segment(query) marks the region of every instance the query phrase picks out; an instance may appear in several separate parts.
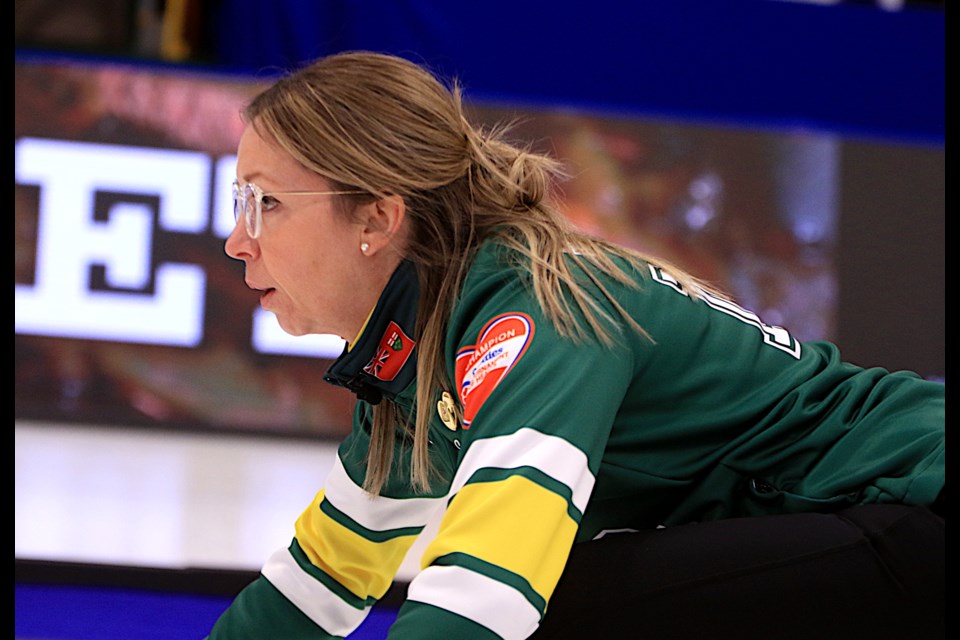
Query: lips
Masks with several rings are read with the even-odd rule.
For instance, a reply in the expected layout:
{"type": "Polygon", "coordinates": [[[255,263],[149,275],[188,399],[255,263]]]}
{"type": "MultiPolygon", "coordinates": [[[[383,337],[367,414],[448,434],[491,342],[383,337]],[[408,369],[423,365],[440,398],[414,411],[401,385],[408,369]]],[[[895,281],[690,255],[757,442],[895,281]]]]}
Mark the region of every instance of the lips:
{"type": "Polygon", "coordinates": [[[268,288],[261,291],[260,299],[260,303],[261,307],[265,307],[266,302],[271,295],[275,292],[275,288],[268,288]]]}
{"type": "Polygon", "coordinates": [[[263,287],[259,286],[249,281],[245,281],[246,285],[252,290],[260,293],[260,303],[263,307],[264,302],[276,289],[272,287],[263,287]]]}
{"type": "Polygon", "coordinates": [[[272,288],[271,287],[265,286],[260,286],[256,284],[249,280],[245,280],[246,286],[251,289],[257,291],[264,292],[272,288]]]}

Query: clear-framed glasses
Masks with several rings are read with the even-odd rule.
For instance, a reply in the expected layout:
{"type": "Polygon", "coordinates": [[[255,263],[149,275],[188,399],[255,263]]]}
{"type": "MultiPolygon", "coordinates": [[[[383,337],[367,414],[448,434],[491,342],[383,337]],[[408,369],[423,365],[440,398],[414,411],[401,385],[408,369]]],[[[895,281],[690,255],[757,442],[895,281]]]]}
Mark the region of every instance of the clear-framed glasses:
{"type": "Polygon", "coordinates": [[[258,238],[262,230],[262,218],[265,198],[269,198],[274,195],[294,196],[307,195],[335,195],[362,194],[366,192],[357,190],[339,191],[279,191],[265,192],[257,185],[249,182],[241,186],[238,181],[234,180],[232,187],[234,206],[234,218],[236,223],[243,217],[247,235],[252,239],[258,238]]]}

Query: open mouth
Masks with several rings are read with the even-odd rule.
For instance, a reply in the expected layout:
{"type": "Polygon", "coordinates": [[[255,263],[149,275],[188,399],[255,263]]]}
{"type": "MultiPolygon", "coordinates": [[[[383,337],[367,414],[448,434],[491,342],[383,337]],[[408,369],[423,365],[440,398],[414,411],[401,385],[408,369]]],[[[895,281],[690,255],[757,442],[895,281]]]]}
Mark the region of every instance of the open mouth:
{"type": "Polygon", "coordinates": [[[255,292],[259,293],[259,300],[262,307],[265,301],[275,292],[275,288],[271,287],[259,287],[249,282],[245,282],[249,288],[255,292]]]}

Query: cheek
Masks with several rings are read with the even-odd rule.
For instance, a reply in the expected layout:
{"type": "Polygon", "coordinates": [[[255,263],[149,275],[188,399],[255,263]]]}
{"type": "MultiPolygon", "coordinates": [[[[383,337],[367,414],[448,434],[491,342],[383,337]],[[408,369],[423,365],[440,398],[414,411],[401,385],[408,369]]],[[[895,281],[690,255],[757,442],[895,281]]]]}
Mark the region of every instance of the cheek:
{"type": "Polygon", "coordinates": [[[343,242],[325,242],[323,238],[301,236],[296,243],[285,244],[282,251],[271,251],[269,247],[263,250],[264,261],[279,286],[285,289],[292,295],[303,298],[299,302],[317,299],[327,299],[351,288],[351,273],[350,254],[343,242]]]}
{"type": "Polygon", "coordinates": [[[265,232],[261,242],[261,253],[264,263],[279,285],[294,294],[312,299],[329,296],[335,292],[350,288],[350,275],[358,266],[355,262],[360,254],[359,246],[352,246],[356,235],[351,233],[352,226],[334,219],[332,212],[302,212],[305,214],[284,220],[285,224],[266,230],[273,232],[268,236],[265,232]]]}

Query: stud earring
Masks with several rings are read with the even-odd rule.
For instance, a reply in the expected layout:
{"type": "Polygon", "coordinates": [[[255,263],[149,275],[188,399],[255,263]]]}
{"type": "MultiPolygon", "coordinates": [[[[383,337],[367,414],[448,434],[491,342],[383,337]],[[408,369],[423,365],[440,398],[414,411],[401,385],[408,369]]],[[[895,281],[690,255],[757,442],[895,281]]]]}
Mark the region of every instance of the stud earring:
{"type": "Polygon", "coordinates": [[[365,242],[362,242],[360,246],[361,252],[365,254],[369,249],[369,244],[365,242]]]}

